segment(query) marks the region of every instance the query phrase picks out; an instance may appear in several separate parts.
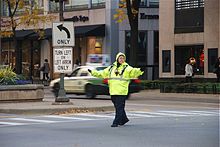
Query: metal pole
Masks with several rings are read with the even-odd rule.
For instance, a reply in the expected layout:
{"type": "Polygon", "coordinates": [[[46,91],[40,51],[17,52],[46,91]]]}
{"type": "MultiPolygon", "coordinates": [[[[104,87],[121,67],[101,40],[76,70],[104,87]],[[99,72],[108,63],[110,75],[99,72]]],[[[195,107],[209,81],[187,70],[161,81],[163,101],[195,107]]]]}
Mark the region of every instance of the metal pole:
{"type": "Polygon", "coordinates": [[[2,24],[1,19],[3,7],[2,9],[2,1],[0,0],[0,66],[2,63],[2,58],[1,57],[2,53],[1,42],[1,37],[2,39],[1,34],[1,22],[2,24]]]}
{"type": "MultiPolygon", "coordinates": [[[[64,73],[60,73],[60,88],[58,93],[58,97],[56,97],[55,102],[69,102],[69,98],[66,96],[66,92],[64,88],[64,73]]],[[[63,15],[63,11],[64,3],[63,5],[64,1],[63,0],[59,0],[59,11],[60,21],[61,23],[64,19],[63,15]]]]}

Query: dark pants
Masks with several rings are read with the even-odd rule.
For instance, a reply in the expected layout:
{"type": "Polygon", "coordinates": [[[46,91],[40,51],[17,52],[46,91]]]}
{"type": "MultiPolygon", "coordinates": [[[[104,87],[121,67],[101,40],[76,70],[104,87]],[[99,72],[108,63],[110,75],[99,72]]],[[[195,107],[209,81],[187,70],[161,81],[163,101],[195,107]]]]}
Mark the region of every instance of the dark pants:
{"type": "Polygon", "coordinates": [[[217,78],[216,82],[220,82],[220,73],[216,74],[217,78]]]}
{"type": "Polygon", "coordinates": [[[125,106],[125,101],[127,96],[125,95],[113,95],[112,94],[111,99],[114,105],[116,111],[115,114],[115,120],[114,118],[113,124],[117,124],[117,125],[122,123],[126,121],[127,119],[128,121],[127,115],[126,117],[125,106]]]}
{"type": "Polygon", "coordinates": [[[43,73],[43,81],[48,80],[49,80],[49,74],[47,73],[43,73]],[[46,78],[47,78],[47,79],[46,80],[46,78]]]}

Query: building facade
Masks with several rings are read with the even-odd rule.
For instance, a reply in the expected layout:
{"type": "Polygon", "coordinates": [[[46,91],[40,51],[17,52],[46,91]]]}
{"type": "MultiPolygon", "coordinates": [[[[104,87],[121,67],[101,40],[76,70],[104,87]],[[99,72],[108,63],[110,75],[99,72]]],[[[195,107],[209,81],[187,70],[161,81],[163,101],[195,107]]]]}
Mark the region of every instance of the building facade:
{"type": "Polygon", "coordinates": [[[213,71],[216,60],[220,55],[220,14],[219,7],[220,9],[220,4],[219,0],[160,0],[160,6],[159,13],[160,17],[159,26],[159,30],[160,34],[159,39],[159,78],[183,78],[185,74],[185,65],[187,61],[191,57],[195,58],[196,62],[194,68],[195,78],[201,79],[208,79],[215,78],[213,71]]]}
{"type": "MultiPolygon", "coordinates": [[[[142,78],[144,79],[153,80],[158,79],[159,71],[159,0],[142,0],[140,6],[139,11],[138,38],[137,60],[137,66],[144,70],[145,72],[142,78]]],[[[125,54],[129,57],[130,43],[130,26],[128,21],[126,18],[119,26],[119,47],[120,51],[125,52],[125,54]]],[[[129,59],[128,60],[127,62],[129,62],[129,59]]]]}
{"type": "MultiPolygon", "coordinates": [[[[118,8],[118,0],[66,0],[64,6],[64,14],[63,12],[64,21],[71,21],[74,23],[75,35],[75,45],[73,48],[73,63],[78,59],[82,65],[85,65],[87,61],[87,56],[90,54],[109,54],[113,62],[116,55],[119,51],[125,52],[128,56],[129,52],[130,27],[127,20],[120,24],[116,23],[112,16],[116,13],[115,9],[118,8]]],[[[158,31],[159,25],[159,0],[141,0],[139,18],[139,38],[138,61],[138,66],[145,69],[144,79],[158,79],[159,55],[159,35],[158,31]]],[[[22,50],[22,55],[19,64],[22,64],[22,74],[31,77],[39,77],[40,73],[38,69],[43,65],[44,59],[48,59],[51,67],[51,78],[55,78],[60,75],[53,72],[53,57],[52,34],[52,21],[43,26],[40,27],[45,30],[45,37],[42,39],[38,39],[38,36],[33,31],[34,28],[25,28],[21,26],[16,29],[16,37],[18,41],[18,47],[22,50]]],[[[1,64],[10,65],[15,66],[15,47],[11,38],[1,38],[1,64]]],[[[37,4],[42,10],[42,15],[51,15],[55,16],[54,22],[59,22],[59,3],[55,3],[55,1],[45,0],[27,0],[26,5],[32,5],[37,4]]],[[[3,24],[7,25],[7,19],[8,14],[6,5],[2,5],[1,10],[3,15],[1,21],[1,28],[3,24]]]]}

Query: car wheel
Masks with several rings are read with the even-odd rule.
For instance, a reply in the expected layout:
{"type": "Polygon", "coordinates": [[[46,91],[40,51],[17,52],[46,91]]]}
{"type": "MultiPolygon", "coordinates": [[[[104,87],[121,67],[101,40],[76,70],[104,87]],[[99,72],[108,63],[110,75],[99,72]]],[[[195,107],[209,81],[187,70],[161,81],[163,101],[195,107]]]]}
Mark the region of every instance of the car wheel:
{"type": "Polygon", "coordinates": [[[90,98],[94,98],[97,96],[95,95],[97,94],[93,93],[92,89],[91,85],[92,86],[91,84],[87,84],[85,87],[85,91],[86,97],[92,99],[90,98]]]}

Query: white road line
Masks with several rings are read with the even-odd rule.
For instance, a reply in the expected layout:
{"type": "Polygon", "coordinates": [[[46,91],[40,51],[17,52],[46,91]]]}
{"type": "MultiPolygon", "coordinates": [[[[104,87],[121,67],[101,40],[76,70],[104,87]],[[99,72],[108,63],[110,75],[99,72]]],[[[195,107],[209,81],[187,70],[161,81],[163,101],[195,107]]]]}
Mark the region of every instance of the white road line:
{"type": "Polygon", "coordinates": [[[7,122],[0,122],[0,124],[7,125],[25,125],[27,123],[19,123],[7,122]]]}
{"type": "Polygon", "coordinates": [[[56,121],[42,120],[38,119],[34,119],[20,118],[10,118],[10,120],[14,120],[23,121],[38,122],[43,123],[54,123],[58,121],[56,121]]]}
{"type": "Polygon", "coordinates": [[[128,117],[159,117],[155,115],[142,114],[132,113],[131,113],[127,113],[128,117]]]}
{"type": "Polygon", "coordinates": [[[186,111],[180,112],[182,111],[158,111],[160,112],[164,113],[162,112],[167,113],[180,114],[193,115],[206,115],[209,116],[214,114],[201,113],[199,110],[198,112],[186,111]]]}
{"type": "Polygon", "coordinates": [[[87,114],[81,113],[79,114],[75,114],[78,116],[82,116],[91,117],[104,118],[114,118],[114,116],[105,115],[91,114],[85,113],[87,114]]]}
{"type": "Polygon", "coordinates": [[[139,113],[146,115],[153,115],[158,117],[163,116],[169,116],[178,117],[183,116],[187,116],[189,115],[179,114],[167,113],[153,112],[146,112],[136,111],[138,112],[134,112],[136,113],[134,114],[139,113]]]}
{"type": "Polygon", "coordinates": [[[61,116],[57,115],[47,115],[49,116],[44,116],[42,117],[51,118],[55,118],[62,119],[75,120],[93,120],[95,119],[86,118],[72,117],[68,116],[70,117],[61,116]]]}
{"type": "Polygon", "coordinates": [[[217,112],[211,111],[189,111],[192,112],[204,114],[210,114],[215,115],[219,115],[219,112],[215,111],[217,112]]]}

